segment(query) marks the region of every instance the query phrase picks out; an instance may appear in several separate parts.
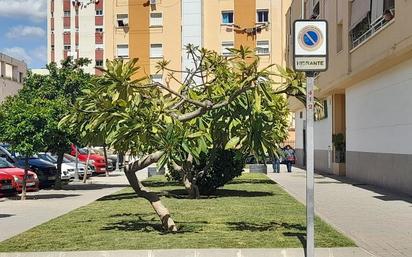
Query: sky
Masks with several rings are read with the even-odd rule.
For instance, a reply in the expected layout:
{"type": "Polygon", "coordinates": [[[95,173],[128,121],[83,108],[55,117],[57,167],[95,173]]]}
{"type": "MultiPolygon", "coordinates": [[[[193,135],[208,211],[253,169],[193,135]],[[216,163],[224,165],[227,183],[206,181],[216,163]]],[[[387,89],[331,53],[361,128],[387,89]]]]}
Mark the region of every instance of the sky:
{"type": "Polygon", "coordinates": [[[27,64],[29,68],[44,68],[47,62],[47,0],[0,0],[0,52],[13,57],[17,59],[24,60],[27,64]]]}

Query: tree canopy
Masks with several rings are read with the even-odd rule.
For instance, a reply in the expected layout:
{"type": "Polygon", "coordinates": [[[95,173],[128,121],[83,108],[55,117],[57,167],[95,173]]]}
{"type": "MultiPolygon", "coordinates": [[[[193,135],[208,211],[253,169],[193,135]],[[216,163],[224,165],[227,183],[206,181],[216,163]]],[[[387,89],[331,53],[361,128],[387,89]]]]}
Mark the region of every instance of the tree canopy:
{"type": "Polygon", "coordinates": [[[155,82],[147,77],[135,78],[139,68],[137,58],[126,62],[122,60],[106,61],[107,68],[103,70],[103,76],[94,80],[87,88],[82,90],[82,94],[77,100],[73,112],[61,121],[61,126],[79,127],[84,135],[104,132],[107,136],[106,142],[117,151],[141,157],[136,161],[130,163],[125,171],[127,178],[138,195],[148,200],[158,214],[165,228],[169,230],[177,229],[168,211],[160,202],[160,198],[144,187],[136,177],[135,172],[157,162],[160,168],[167,164],[181,173],[187,188],[192,191],[196,189],[195,179],[191,174],[193,164],[198,162],[201,154],[216,148],[235,149],[247,154],[253,153],[261,159],[267,153],[276,155],[277,146],[287,137],[287,125],[286,118],[287,112],[285,95],[293,95],[301,98],[304,94],[303,75],[279,67],[276,74],[270,72],[272,65],[259,69],[259,59],[248,49],[231,49],[232,56],[224,57],[215,52],[189,45],[187,49],[188,55],[192,60],[194,68],[181,71],[170,69],[168,61],[162,61],[157,64],[158,72],[165,75],[164,83],[155,82]],[[285,83],[275,85],[274,76],[282,77],[285,83]]]}

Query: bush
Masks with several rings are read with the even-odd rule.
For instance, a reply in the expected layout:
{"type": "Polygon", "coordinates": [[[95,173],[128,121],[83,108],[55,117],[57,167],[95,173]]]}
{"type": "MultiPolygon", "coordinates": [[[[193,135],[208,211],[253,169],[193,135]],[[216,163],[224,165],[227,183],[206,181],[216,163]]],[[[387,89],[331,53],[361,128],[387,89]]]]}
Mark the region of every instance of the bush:
{"type": "MultiPolygon", "coordinates": [[[[209,153],[201,155],[199,163],[195,164],[192,171],[192,175],[197,179],[196,183],[199,189],[200,194],[205,195],[209,195],[215,192],[217,188],[223,186],[234,178],[240,176],[243,170],[245,159],[243,155],[238,151],[233,150],[213,149],[209,153]]],[[[168,178],[173,180],[180,181],[183,179],[178,172],[169,167],[169,171],[168,178]]]]}

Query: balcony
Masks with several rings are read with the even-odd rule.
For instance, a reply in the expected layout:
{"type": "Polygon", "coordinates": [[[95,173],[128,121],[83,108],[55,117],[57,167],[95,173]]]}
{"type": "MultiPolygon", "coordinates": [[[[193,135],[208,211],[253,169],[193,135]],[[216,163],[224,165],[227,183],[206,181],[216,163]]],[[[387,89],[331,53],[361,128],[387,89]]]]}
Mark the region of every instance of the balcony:
{"type": "Polygon", "coordinates": [[[351,49],[355,48],[364,42],[382,29],[386,25],[393,22],[395,15],[395,9],[390,9],[385,12],[382,16],[372,23],[370,22],[370,18],[369,16],[365,18],[350,31],[351,41],[351,49]]]}

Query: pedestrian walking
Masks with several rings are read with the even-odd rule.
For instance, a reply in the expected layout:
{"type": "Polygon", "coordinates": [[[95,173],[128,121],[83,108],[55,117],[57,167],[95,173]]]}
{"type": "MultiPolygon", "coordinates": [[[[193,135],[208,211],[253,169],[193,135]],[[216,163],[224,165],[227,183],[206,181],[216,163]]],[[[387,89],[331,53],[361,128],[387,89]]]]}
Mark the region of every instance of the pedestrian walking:
{"type": "Polygon", "coordinates": [[[280,160],[279,158],[281,157],[274,155],[272,159],[273,172],[276,173],[280,173],[280,160]]]}
{"type": "Polygon", "coordinates": [[[295,156],[295,155],[294,151],[290,145],[287,145],[284,149],[285,161],[287,168],[287,172],[292,172],[292,162],[294,162],[295,156]]]}

